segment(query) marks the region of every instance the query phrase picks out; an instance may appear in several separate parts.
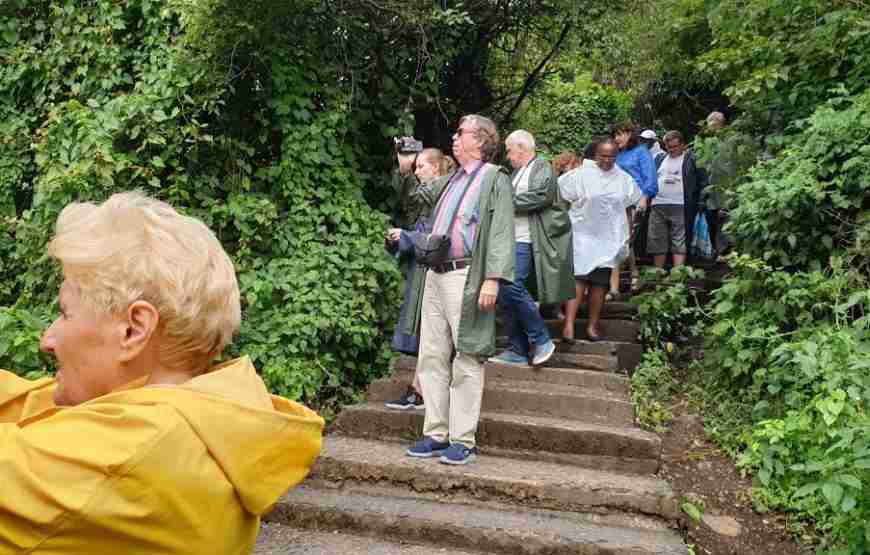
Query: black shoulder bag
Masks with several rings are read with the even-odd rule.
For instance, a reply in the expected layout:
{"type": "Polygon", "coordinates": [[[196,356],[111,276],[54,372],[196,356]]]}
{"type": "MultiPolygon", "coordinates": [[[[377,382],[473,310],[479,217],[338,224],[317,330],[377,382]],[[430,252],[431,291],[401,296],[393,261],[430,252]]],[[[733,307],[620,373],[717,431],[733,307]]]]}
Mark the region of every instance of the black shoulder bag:
{"type": "MultiPolygon", "coordinates": [[[[445,234],[423,233],[417,235],[414,241],[414,251],[416,261],[423,266],[430,267],[441,265],[447,261],[451,244],[451,235],[456,219],[456,213],[450,214],[451,222],[445,234]]],[[[471,184],[475,179],[479,171],[484,167],[485,163],[483,163],[473,172],[467,182],[460,198],[456,205],[456,211],[460,207],[467,192],[471,184]]],[[[446,195],[449,184],[444,193],[446,195]]]]}

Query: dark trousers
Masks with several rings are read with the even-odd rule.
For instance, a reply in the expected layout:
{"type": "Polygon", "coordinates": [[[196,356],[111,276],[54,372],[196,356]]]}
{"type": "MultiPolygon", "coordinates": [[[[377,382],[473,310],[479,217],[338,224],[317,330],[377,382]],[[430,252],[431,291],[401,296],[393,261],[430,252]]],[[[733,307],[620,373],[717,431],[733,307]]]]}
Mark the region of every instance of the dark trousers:
{"type": "Polygon", "coordinates": [[[530,275],[534,279],[535,271],[532,243],[516,243],[516,279],[511,285],[502,285],[499,290],[498,305],[510,339],[510,347],[512,351],[521,356],[528,357],[530,352],[530,343],[539,346],[550,340],[549,332],[545,323],[534,300],[526,288],[525,284],[530,275]]]}

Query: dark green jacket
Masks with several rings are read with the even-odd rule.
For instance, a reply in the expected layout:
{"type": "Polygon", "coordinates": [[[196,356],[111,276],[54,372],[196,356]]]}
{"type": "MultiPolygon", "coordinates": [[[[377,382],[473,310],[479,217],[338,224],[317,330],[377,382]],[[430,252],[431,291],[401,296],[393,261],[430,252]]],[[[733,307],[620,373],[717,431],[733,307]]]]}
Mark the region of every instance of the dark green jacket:
{"type": "MultiPolygon", "coordinates": [[[[571,246],[572,230],[567,205],[559,196],[558,185],[550,164],[544,159],[538,158],[533,161],[530,169],[528,190],[514,195],[515,215],[524,215],[528,217],[532,241],[536,281],[534,287],[538,301],[543,304],[555,304],[575,297],[575,280],[573,275],[571,246]]],[[[518,172],[513,171],[512,180],[518,172]]]]}
{"type": "Polygon", "coordinates": [[[391,185],[397,196],[397,203],[393,220],[394,226],[407,230],[413,230],[419,218],[428,214],[432,207],[431,189],[420,184],[413,174],[403,174],[396,170],[392,174],[391,185]]]}
{"type": "MultiPolygon", "coordinates": [[[[501,288],[514,280],[515,260],[514,216],[511,182],[506,172],[497,166],[490,165],[485,171],[481,185],[479,204],[480,218],[472,251],[472,260],[463,294],[462,309],[456,351],[481,356],[489,356],[495,353],[495,311],[481,311],[478,306],[479,293],[484,279],[499,279],[501,288]]],[[[426,271],[417,271],[414,275],[414,282],[409,299],[409,314],[404,331],[406,333],[419,334],[422,302],[426,271]]],[[[430,185],[436,200],[430,213],[430,222],[434,220],[434,211],[452,174],[438,179],[430,185]]]]}

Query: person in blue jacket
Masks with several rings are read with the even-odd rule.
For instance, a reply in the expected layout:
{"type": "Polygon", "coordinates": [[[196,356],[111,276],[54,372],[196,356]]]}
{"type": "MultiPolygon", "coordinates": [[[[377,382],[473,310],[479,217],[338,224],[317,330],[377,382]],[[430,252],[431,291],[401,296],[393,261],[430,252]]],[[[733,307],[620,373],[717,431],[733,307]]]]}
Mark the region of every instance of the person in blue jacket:
{"type": "MultiPolygon", "coordinates": [[[[643,195],[638,205],[639,210],[645,210],[650,200],[657,194],[658,188],[656,169],[655,163],[649,150],[640,139],[639,128],[629,121],[617,126],[614,130],[614,139],[619,148],[616,165],[627,173],[635,180],[643,195]]],[[[607,299],[612,300],[618,296],[620,273],[618,269],[611,274],[610,289],[607,299]]],[[[639,282],[635,256],[632,249],[627,260],[632,274],[632,289],[636,288],[639,282]]],[[[633,220],[633,208],[628,208],[628,223],[633,220]]]]}

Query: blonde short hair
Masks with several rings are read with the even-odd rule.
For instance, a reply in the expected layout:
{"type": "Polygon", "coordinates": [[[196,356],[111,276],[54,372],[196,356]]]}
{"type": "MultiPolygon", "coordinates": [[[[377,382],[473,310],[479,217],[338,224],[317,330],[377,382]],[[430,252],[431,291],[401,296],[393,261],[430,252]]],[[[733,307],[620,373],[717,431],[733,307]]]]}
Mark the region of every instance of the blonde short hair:
{"type": "Polygon", "coordinates": [[[135,301],[143,300],[153,304],[160,316],[159,332],[161,340],[159,350],[160,361],[170,365],[207,364],[229,344],[241,321],[239,288],[232,262],[213,232],[198,219],[182,215],[166,203],[149,197],[139,191],[114,194],[102,204],[74,203],[64,208],[57,220],[55,234],[48,246],[48,253],[61,263],[64,275],[79,287],[84,302],[100,314],[121,314],[135,301]]]}

